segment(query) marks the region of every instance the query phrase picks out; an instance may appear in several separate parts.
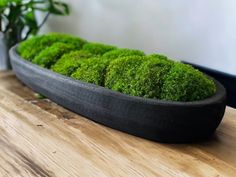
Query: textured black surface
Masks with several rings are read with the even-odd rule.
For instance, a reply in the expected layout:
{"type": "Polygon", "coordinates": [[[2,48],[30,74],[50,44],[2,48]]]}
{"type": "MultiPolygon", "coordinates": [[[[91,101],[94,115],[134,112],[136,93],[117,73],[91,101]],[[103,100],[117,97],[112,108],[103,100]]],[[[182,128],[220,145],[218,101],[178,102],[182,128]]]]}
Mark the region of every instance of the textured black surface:
{"type": "Polygon", "coordinates": [[[191,63],[187,63],[189,64],[203,72],[213,77],[222,83],[226,89],[227,93],[227,105],[231,106],[232,107],[236,108],[236,76],[234,75],[230,75],[230,74],[218,71],[212,69],[197,65],[191,63]]]}
{"type": "Polygon", "coordinates": [[[222,119],[225,109],[226,93],[224,87],[216,81],[217,91],[215,95],[210,98],[201,101],[191,102],[175,102],[151,99],[147,99],[139,97],[135,97],[116,92],[102,87],[72,79],[58,74],[33,64],[21,58],[16,52],[16,46],[10,50],[10,55],[13,69],[19,79],[35,91],[44,95],[53,101],[69,109],[94,121],[113,128],[119,130],[148,139],[161,142],[172,143],[182,143],[199,141],[210,137],[218,126],[222,119]]]}

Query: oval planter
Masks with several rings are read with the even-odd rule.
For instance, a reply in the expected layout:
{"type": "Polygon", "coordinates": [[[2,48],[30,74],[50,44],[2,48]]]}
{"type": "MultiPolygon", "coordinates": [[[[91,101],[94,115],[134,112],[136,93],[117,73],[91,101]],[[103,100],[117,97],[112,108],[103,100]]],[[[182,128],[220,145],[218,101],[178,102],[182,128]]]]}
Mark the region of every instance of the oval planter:
{"type": "Polygon", "coordinates": [[[224,88],[219,82],[215,81],[217,88],[216,95],[201,101],[189,102],[177,102],[143,98],[126,95],[103,87],[73,79],[53,72],[49,70],[45,69],[23,59],[17,54],[15,45],[10,51],[10,57],[14,72],[19,79],[35,91],[44,95],[58,104],[90,119],[94,121],[110,127],[130,134],[159,142],[172,143],[182,143],[200,141],[210,137],[221,122],[224,114],[226,103],[226,93],[224,88]]]}

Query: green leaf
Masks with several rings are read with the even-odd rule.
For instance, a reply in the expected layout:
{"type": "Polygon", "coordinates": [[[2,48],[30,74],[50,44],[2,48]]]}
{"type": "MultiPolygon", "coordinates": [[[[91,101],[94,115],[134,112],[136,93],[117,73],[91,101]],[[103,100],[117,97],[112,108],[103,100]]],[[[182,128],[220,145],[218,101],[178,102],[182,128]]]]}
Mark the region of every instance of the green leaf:
{"type": "Polygon", "coordinates": [[[6,7],[8,3],[8,1],[6,0],[0,0],[0,8],[6,7]]]}
{"type": "Polygon", "coordinates": [[[27,26],[30,26],[34,28],[37,27],[37,23],[34,11],[33,10],[28,12],[24,15],[23,16],[24,21],[27,26]]]}
{"type": "Polygon", "coordinates": [[[69,6],[65,3],[57,1],[55,1],[49,8],[49,12],[53,13],[51,14],[60,15],[68,15],[70,13],[69,6]]]}

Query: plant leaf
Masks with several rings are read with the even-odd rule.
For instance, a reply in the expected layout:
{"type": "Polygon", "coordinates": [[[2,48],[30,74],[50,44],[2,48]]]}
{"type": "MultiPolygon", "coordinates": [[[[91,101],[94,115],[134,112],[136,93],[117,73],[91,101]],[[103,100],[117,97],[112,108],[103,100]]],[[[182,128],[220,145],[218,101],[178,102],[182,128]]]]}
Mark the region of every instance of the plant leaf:
{"type": "Polygon", "coordinates": [[[49,10],[52,14],[59,15],[68,15],[70,13],[69,6],[65,3],[57,1],[56,1],[54,2],[53,2],[49,8],[49,10]]]}

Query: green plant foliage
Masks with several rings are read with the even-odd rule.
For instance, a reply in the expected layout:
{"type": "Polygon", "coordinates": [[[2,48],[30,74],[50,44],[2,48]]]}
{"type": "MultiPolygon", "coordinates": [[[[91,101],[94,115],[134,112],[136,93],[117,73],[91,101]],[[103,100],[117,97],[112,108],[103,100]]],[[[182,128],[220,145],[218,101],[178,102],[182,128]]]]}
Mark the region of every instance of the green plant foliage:
{"type": "Polygon", "coordinates": [[[47,20],[51,14],[56,15],[68,15],[70,10],[67,4],[61,1],[53,0],[0,0],[0,29],[5,35],[7,42],[7,47],[9,48],[19,42],[28,38],[29,36],[37,34],[37,33],[47,20]],[[42,20],[39,21],[37,17],[36,13],[40,13],[42,16],[42,20]]]}
{"type": "Polygon", "coordinates": [[[76,49],[76,47],[74,45],[68,44],[58,42],[56,43],[55,43],[49,47],[41,51],[32,61],[33,63],[41,66],[46,68],[50,68],[52,65],[56,63],[58,59],[60,59],[62,55],[76,49]]]}
{"type": "Polygon", "coordinates": [[[113,90],[121,92],[127,94],[131,94],[132,92],[133,87],[132,84],[134,81],[136,77],[136,74],[138,70],[140,65],[146,61],[147,61],[148,58],[140,56],[128,56],[130,57],[125,57],[114,60],[108,65],[105,81],[105,87],[109,88],[113,90]]]}
{"type": "Polygon", "coordinates": [[[161,55],[152,55],[144,57],[136,56],[132,56],[119,59],[112,61],[107,69],[107,75],[105,83],[105,86],[113,90],[119,91],[123,93],[129,94],[133,96],[140,96],[150,98],[160,98],[161,88],[163,84],[164,76],[168,73],[170,69],[173,64],[173,62],[169,60],[165,57],[161,55]]]}
{"type": "Polygon", "coordinates": [[[53,33],[53,34],[38,36],[21,43],[18,48],[18,51],[23,58],[30,60],[34,63],[46,68],[50,68],[55,72],[83,81],[106,87],[110,89],[134,96],[184,102],[201,100],[211,96],[216,92],[216,87],[213,80],[210,79],[199,71],[188,65],[170,60],[165,56],[157,54],[154,54],[146,56],[142,51],[127,49],[117,49],[116,47],[97,43],[86,43],[86,41],[69,35],[53,33]]]}
{"type": "Polygon", "coordinates": [[[106,60],[102,60],[101,57],[97,57],[95,58],[90,58],[82,62],[80,67],[71,75],[72,78],[80,80],[91,83],[102,86],[104,85],[104,80],[106,72],[106,68],[109,62],[106,60]]]}
{"type": "Polygon", "coordinates": [[[7,5],[8,1],[9,0],[0,0],[0,7],[1,9],[5,7],[7,5]]]}
{"type": "Polygon", "coordinates": [[[111,61],[119,57],[130,56],[139,56],[144,56],[145,54],[141,51],[137,50],[123,49],[116,49],[105,53],[102,57],[98,57],[85,61],[84,60],[82,64],[72,76],[73,77],[76,79],[82,80],[102,86],[104,86],[105,75],[106,73],[106,69],[111,61]]]}
{"type": "Polygon", "coordinates": [[[66,34],[54,33],[49,34],[52,36],[54,36],[52,37],[59,39],[55,41],[64,43],[68,44],[71,44],[77,47],[76,48],[76,49],[80,49],[84,46],[83,45],[87,43],[87,41],[78,37],[76,37],[66,34]]]}
{"type": "Polygon", "coordinates": [[[161,55],[159,59],[157,56],[152,56],[150,59],[142,63],[138,69],[135,77],[131,82],[130,90],[131,90],[130,94],[134,96],[139,96],[149,98],[160,98],[162,85],[163,85],[165,75],[168,73],[173,64],[174,63],[166,59],[163,59],[161,55]]]}
{"type": "Polygon", "coordinates": [[[178,101],[192,101],[201,100],[211,96],[215,93],[216,89],[214,82],[206,77],[204,74],[190,66],[182,63],[175,63],[174,65],[169,72],[165,77],[165,80],[162,89],[161,95],[161,99],[167,100],[178,101]]]}
{"type": "Polygon", "coordinates": [[[41,51],[50,46],[54,43],[56,42],[60,42],[76,46],[76,50],[77,49],[83,48],[82,47],[86,41],[77,37],[75,37],[65,34],[53,33],[49,33],[51,34],[45,35],[37,36],[23,42],[21,42],[17,49],[18,52],[24,59],[32,61],[36,55],[38,55],[41,51]]]}
{"type": "Polygon", "coordinates": [[[155,58],[159,60],[161,59],[162,60],[167,60],[172,61],[170,60],[169,60],[167,56],[162,55],[158,54],[153,54],[146,56],[150,58],[155,58]]]}
{"type": "Polygon", "coordinates": [[[83,47],[82,49],[87,51],[91,53],[96,55],[101,56],[105,53],[112,50],[116,49],[116,47],[114,46],[106,45],[98,43],[94,43],[88,42],[90,43],[86,43],[83,47]]]}
{"type": "Polygon", "coordinates": [[[116,49],[105,53],[103,56],[103,58],[112,59],[114,59],[124,57],[137,55],[135,56],[144,56],[145,54],[144,52],[139,50],[123,49],[116,49]]]}
{"type": "Polygon", "coordinates": [[[106,73],[106,69],[111,61],[119,57],[130,56],[144,56],[145,54],[141,51],[137,50],[123,49],[114,49],[116,50],[112,50],[106,53],[101,57],[94,58],[87,61],[84,61],[80,68],[74,73],[72,77],[75,77],[73,78],[96,84],[102,86],[104,86],[105,75],[106,73]]]}
{"type": "Polygon", "coordinates": [[[93,55],[86,51],[81,50],[77,51],[73,51],[69,53],[63,55],[51,68],[54,71],[63,75],[70,76],[79,66],[80,68],[81,62],[85,59],[87,59],[93,57],[93,55]]]}

